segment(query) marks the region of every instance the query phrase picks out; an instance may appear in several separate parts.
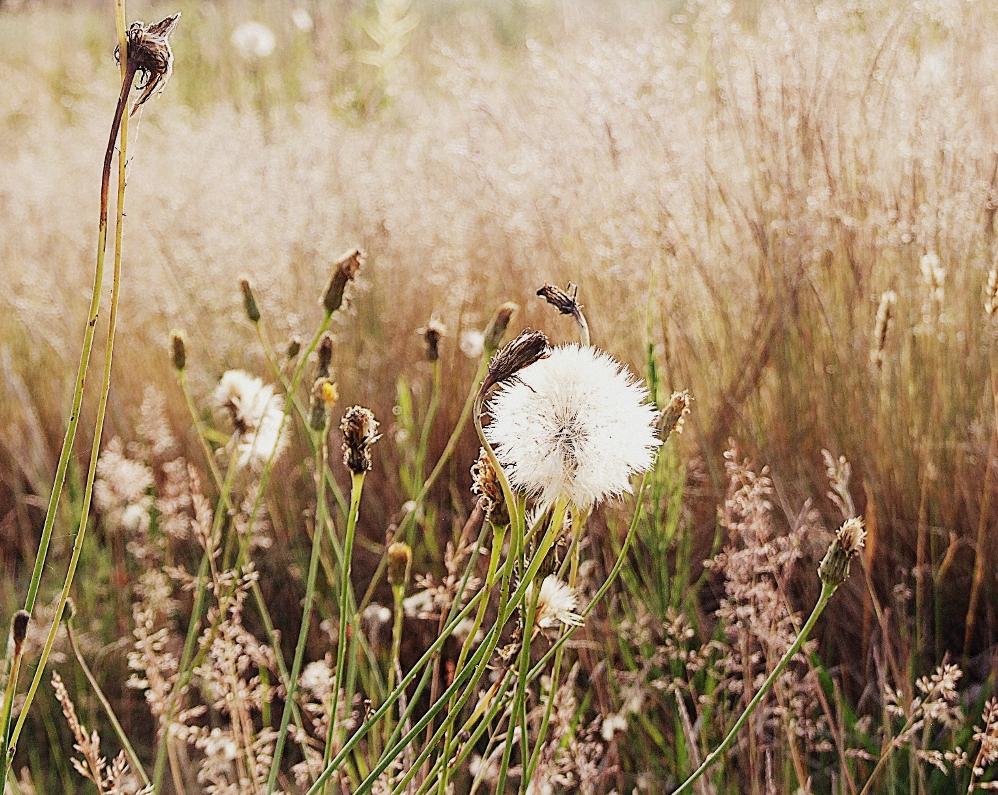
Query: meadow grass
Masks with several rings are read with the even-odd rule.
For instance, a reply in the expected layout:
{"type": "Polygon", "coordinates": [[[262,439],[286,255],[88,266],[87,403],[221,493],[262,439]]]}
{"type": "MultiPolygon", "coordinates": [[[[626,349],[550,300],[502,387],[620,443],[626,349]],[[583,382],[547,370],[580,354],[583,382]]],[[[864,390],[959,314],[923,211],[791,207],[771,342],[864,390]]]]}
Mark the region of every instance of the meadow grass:
{"type": "Polygon", "coordinates": [[[90,289],[95,190],[118,86],[114,10],[98,3],[0,5],[0,275],[0,521],[3,616],[32,612],[26,638],[3,659],[18,747],[8,786],[16,792],[74,791],[82,773],[99,792],[174,791],[670,791],[703,765],[691,792],[951,793],[984,790],[994,782],[998,486],[996,48],[998,12],[987,4],[934,1],[900,10],[887,3],[407,3],[401,0],[292,5],[230,1],[128,8],[129,19],[184,14],[171,40],[178,64],[168,86],[133,118],[127,135],[128,211],[114,261],[117,340],[109,392],[74,378],[82,328],[109,369],[112,332],[90,289]],[[503,301],[520,304],[505,339],[539,327],[556,343],[590,339],[641,375],[659,408],[687,388],[695,400],[635,494],[600,507],[562,536],[557,513],[528,522],[528,503],[475,432],[486,403],[475,395],[500,340],[487,334],[503,301]],[[837,526],[862,516],[866,548],[833,601],[814,574],[837,526]],[[357,404],[381,422],[370,470],[340,464],[339,416],[357,404]],[[527,573],[564,578],[586,623],[542,629],[527,573]],[[487,516],[469,470],[476,460],[507,520],[487,516]],[[77,608],[71,637],[58,624],[71,591],[77,608]],[[329,296],[354,246],[367,254],[329,296]],[[388,549],[407,550],[407,574],[392,573],[388,549]],[[824,610],[808,640],[800,631],[816,602],[824,610]],[[183,328],[183,361],[170,353],[172,328],[183,328]],[[246,370],[223,396],[220,377],[246,370]],[[41,685],[26,712],[24,688],[41,685]]]}

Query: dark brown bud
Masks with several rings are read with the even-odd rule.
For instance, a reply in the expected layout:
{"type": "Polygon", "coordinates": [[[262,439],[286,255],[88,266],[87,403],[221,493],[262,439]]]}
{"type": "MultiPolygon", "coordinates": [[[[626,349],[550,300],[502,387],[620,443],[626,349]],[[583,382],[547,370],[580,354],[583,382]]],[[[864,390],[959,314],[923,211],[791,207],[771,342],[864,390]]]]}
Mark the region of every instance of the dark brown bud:
{"type": "Polygon", "coordinates": [[[439,360],[439,345],[441,340],[446,334],[446,327],[439,321],[435,319],[431,319],[424,328],[419,329],[418,333],[423,337],[426,348],[426,356],[428,361],[433,362],[439,360]]]}
{"type": "Polygon", "coordinates": [[[381,437],[378,433],[378,423],[373,414],[369,409],[359,406],[354,406],[347,410],[342,419],[340,427],[344,438],[343,446],[344,460],[345,465],[356,475],[364,474],[372,468],[371,447],[381,437]]]}
{"type": "Polygon", "coordinates": [[[244,308],[248,319],[253,323],[257,323],[260,319],[261,315],[256,302],[251,285],[248,279],[244,277],[240,279],[240,286],[243,296],[244,308]]]}
{"type": "Polygon", "coordinates": [[[359,249],[352,249],[341,256],[334,265],[333,271],[323,297],[323,305],[327,313],[332,314],[342,306],[345,289],[348,283],[353,280],[365,260],[365,254],[359,249]]]}
{"type": "Polygon", "coordinates": [[[387,577],[390,584],[394,587],[403,587],[408,583],[412,559],[412,551],[410,546],[403,542],[394,542],[387,549],[387,577]]]}
{"type": "Polygon", "coordinates": [[[483,382],[480,392],[483,395],[494,386],[511,378],[524,368],[549,355],[548,339],[542,332],[526,329],[516,338],[495,354],[490,361],[487,375],[483,382]]]}
{"type": "Polygon", "coordinates": [[[323,431],[326,427],[330,415],[338,399],[338,391],[335,383],[326,377],[320,377],[315,382],[312,390],[310,410],[310,426],[317,431],[323,431]]]}
{"type": "Polygon", "coordinates": [[[183,371],[186,366],[186,348],[185,339],[182,332],[178,331],[174,331],[171,336],[172,358],[174,367],[179,371],[183,371]]]}
{"type": "Polygon", "coordinates": [[[569,315],[577,318],[580,316],[582,307],[577,300],[578,286],[570,282],[565,290],[550,284],[545,284],[537,291],[537,295],[543,298],[563,315],[569,315]]]}
{"type": "Polygon", "coordinates": [[[296,335],[291,338],[286,349],[286,357],[289,361],[295,359],[301,351],[301,339],[296,335]]]}
{"type": "MultiPolygon", "coordinates": [[[[179,12],[148,26],[139,21],[133,22],[126,33],[127,45],[127,65],[138,78],[135,87],[143,91],[131,110],[132,114],[152,96],[164,89],[172,73],[174,58],[169,39],[180,17],[179,12]]],[[[120,58],[119,48],[115,48],[115,60],[120,58]]]]}
{"type": "Polygon", "coordinates": [[[19,610],[14,614],[11,625],[11,635],[13,642],[15,655],[20,653],[25,640],[30,619],[30,615],[25,610],[19,610]]]}
{"type": "Polygon", "coordinates": [[[686,416],[690,411],[690,406],[692,399],[688,391],[683,391],[674,393],[659,418],[658,427],[660,437],[663,442],[667,441],[673,432],[681,435],[686,416]]]}
{"type": "Polygon", "coordinates": [[[512,301],[500,305],[484,333],[484,349],[486,353],[490,354],[498,349],[513,317],[519,309],[518,305],[512,301]]]}
{"type": "Polygon", "coordinates": [[[838,530],[819,566],[818,573],[822,582],[833,587],[837,587],[849,577],[850,561],[861,552],[865,545],[866,532],[861,519],[854,517],[846,521],[838,530]]]}
{"type": "Polygon", "coordinates": [[[327,332],[321,339],[318,348],[317,378],[329,377],[333,350],[333,343],[332,338],[327,332]]]}

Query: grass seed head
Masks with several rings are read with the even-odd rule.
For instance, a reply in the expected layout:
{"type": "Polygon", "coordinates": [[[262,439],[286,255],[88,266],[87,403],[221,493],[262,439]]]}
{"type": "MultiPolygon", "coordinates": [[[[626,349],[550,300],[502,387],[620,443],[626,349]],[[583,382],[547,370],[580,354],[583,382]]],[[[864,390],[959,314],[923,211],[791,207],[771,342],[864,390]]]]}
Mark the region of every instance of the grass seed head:
{"type": "Polygon", "coordinates": [[[658,425],[659,433],[663,443],[668,440],[672,433],[681,434],[685,423],[685,416],[689,414],[692,398],[688,391],[684,390],[673,393],[668,403],[659,418],[658,425]]]}
{"type": "Polygon", "coordinates": [[[18,610],[13,617],[11,627],[11,635],[14,646],[14,654],[20,654],[23,644],[25,640],[30,619],[30,615],[25,610],[18,610]]]}
{"type": "Polygon", "coordinates": [[[387,551],[387,575],[389,583],[394,587],[403,587],[407,584],[410,573],[412,558],[412,549],[406,542],[392,542],[387,551]]]}

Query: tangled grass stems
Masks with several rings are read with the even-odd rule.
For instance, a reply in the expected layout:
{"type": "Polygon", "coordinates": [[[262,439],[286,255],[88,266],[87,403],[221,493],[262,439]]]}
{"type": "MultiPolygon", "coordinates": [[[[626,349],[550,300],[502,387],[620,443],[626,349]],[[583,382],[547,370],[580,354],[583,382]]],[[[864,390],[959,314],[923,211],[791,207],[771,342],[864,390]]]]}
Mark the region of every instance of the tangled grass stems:
{"type": "Polygon", "coordinates": [[[19,737],[45,670],[69,596],[86,535],[109,392],[121,281],[122,243],[126,179],[128,118],[125,111],[138,65],[136,59],[128,57],[128,42],[125,25],[124,0],[115,0],[115,14],[120,60],[121,85],[105,153],[101,179],[97,261],[90,317],[84,339],[70,425],[64,443],[50,501],[51,515],[47,514],[28,594],[29,614],[33,608],[50,541],[69,456],[75,436],[99,306],[107,237],[108,198],[111,166],[116,140],[119,144],[116,216],[111,303],[105,347],[105,360],[94,427],[93,441],[80,514],[80,522],[75,536],[69,564],[54,616],[31,683],[27,692],[16,724],[9,730],[10,714],[4,717],[2,745],[0,749],[0,794],[6,785],[6,773],[19,737]]]}

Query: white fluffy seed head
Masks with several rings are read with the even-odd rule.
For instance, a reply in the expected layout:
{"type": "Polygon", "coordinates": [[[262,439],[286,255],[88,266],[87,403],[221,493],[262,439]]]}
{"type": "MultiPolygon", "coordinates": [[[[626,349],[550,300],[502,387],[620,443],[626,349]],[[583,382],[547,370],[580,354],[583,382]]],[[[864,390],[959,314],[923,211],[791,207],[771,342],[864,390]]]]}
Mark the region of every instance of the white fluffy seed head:
{"type": "Polygon", "coordinates": [[[283,425],[283,411],[282,402],[271,385],[265,384],[258,378],[240,370],[230,370],[223,375],[214,392],[215,404],[228,412],[239,435],[235,450],[239,468],[260,467],[273,456],[279,456],[288,443],[283,425]]]}
{"type": "MultiPolygon", "coordinates": [[[[535,624],[542,629],[555,629],[559,624],[567,626],[582,626],[583,620],[578,611],[579,604],[578,595],[574,589],[554,575],[547,575],[541,583],[537,601],[535,624]]],[[[533,582],[527,592],[526,598],[529,603],[534,598],[533,593],[536,586],[533,582]]]]}
{"type": "Polygon", "coordinates": [[[516,378],[502,384],[488,404],[491,421],[484,431],[513,486],[549,504],[562,497],[583,510],[607,498],[630,492],[630,476],[651,469],[659,443],[656,430],[657,413],[642,383],[611,356],[595,348],[572,344],[554,348],[549,356],[521,370],[516,378]]]}

